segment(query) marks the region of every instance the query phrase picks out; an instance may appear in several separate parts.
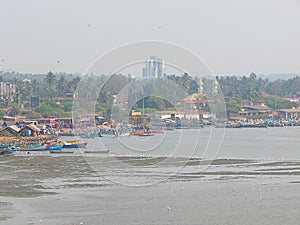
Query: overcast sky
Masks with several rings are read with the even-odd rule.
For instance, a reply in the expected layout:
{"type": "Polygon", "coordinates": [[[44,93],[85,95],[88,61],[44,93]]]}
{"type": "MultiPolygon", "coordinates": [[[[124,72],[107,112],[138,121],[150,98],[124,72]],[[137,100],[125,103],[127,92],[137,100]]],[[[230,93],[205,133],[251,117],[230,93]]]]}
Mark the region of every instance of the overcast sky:
{"type": "Polygon", "coordinates": [[[147,1],[137,0],[78,1],[48,0],[0,0],[0,70],[12,70],[20,72],[45,73],[50,70],[56,72],[83,72],[93,60],[113,48],[127,43],[144,40],[161,40],[179,44],[198,54],[207,63],[214,73],[219,75],[246,74],[253,72],[260,74],[280,73],[284,72],[291,73],[300,72],[300,0],[196,0],[192,1],[156,0],[147,1]]]}

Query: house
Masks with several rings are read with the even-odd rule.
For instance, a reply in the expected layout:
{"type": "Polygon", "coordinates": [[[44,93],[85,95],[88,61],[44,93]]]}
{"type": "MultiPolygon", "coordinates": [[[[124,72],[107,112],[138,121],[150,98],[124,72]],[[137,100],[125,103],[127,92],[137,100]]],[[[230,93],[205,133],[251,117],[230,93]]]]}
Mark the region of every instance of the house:
{"type": "Polygon", "coordinates": [[[284,98],[286,101],[299,103],[300,102],[300,98],[298,97],[296,98],[284,98]]]}
{"type": "Polygon", "coordinates": [[[0,136],[17,136],[20,130],[21,129],[16,126],[16,125],[13,125],[9,126],[5,128],[0,131],[0,136]]]}
{"type": "Polygon", "coordinates": [[[167,118],[175,119],[177,118],[180,119],[194,120],[193,119],[199,120],[204,118],[206,119],[215,117],[215,115],[205,111],[201,110],[191,110],[189,111],[156,111],[155,114],[158,115],[158,118],[163,119],[169,119],[167,118]]]}
{"type": "Polygon", "coordinates": [[[266,115],[270,115],[268,114],[272,113],[272,109],[268,107],[259,105],[251,105],[249,106],[244,106],[242,107],[240,113],[239,111],[239,115],[244,116],[253,116],[266,115]]]}
{"type": "Polygon", "coordinates": [[[257,100],[255,103],[255,105],[267,107],[267,102],[264,100],[257,100]]]}
{"type": "Polygon", "coordinates": [[[278,115],[280,118],[291,119],[297,119],[300,115],[300,109],[298,108],[294,108],[292,109],[283,109],[277,110],[278,114],[278,115]]]}
{"type": "Polygon", "coordinates": [[[19,131],[19,134],[22,136],[38,136],[40,133],[40,129],[36,126],[33,124],[29,124],[27,125],[19,131]]]}
{"type": "Polygon", "coordinates": [[[6,114],[3,118],[3,122],[4,120],[5,122],[8,126],[12,125],[16,125],[15,124],[20,122],[20,119],[18,117],[14,117],[6,116],[6,114]]]}

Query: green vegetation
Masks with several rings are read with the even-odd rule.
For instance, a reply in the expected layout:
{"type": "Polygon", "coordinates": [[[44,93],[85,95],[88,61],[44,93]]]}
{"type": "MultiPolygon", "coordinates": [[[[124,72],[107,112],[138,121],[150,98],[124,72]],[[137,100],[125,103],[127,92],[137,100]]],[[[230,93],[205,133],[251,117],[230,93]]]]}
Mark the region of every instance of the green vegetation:
{"type": "Polygon", "coordinates": [[[22,110],[20,106],[16,103],[12,103],[8,106],[10,106],[9,115],[10,116],[16,116],[20,115],[22,110]]]}
{"type": "MultiPolygon", "coordinates": [[[[71,111],[66,111],[63,109],[67,107],[64,105],[62,104],[56,104],[55,102],[51,101],[50,102],[41,104],[37,107],[36,107],[35,111],[41,115],[41,116],[45,118],[62,117],[70,117],[71,115],[71,111]]],[[[68,107],[69,107],[68,105],[67,106],[68,107]]]]}
{"type": "Polygon", "coordinates": [[[6,110],[0,109],[0,118],[3,118],[6,113],[6,110]]]}
{"type": "MultiPolygon", "coordinates": [[[[127,116],[128,112],[131,110],[147,113],[159,110],[173,110],[176,103],[181,100],[192,94],[198,93],[200,89],[202,94],[197,96],[200,99],[216,99],[215,106],[196,104],[196,109],[212,110],[220,110],[225,105],[217,104],[223,102],[222,96],[216,94],[215,83],[213,79],[202,78],[203,90],[199,86],[199,80],[193,78],[186,73],[180,76],[172,74],[163,76],[164,82],[160,79],[149,79],[149,80],[129,78],[123,75],[115,74],[109,77],[105,76],[96,76],[90,75],[82,77],[69,74],[55,74],[50,71],[46,74],[42,75],[22,74],[0,74],[0,81],[12,82],[16,84],[16,92],[14,98],[14,102],[4,101],[2,98],[0,102],[1,107],[9,107],[8,116],[15,116],[24,114],[31,119],[42,117],[70,117],[73,109],[83,114],[94,113],[87,110],[92,108],[95,109],[95,113],[106,117],[110,117],[112,113],[115,118],[127,116]],[[36,98],[43,99],[39,105],[34,105],[31,98],[36,98]],[[72,96],[76,93],[77,102],[72,103],[72,96]],[[79,90],[76,90],[80,81],[79,90]],[[69,98],[65,95],[69,92],[69,98]]],[[[253,72],[248,76],[237,76],[215,77],[219,85],[219,92],[221,91],[226,102],[227,116],[237,116],[241,105],[253,104],[259,101],[265,101],[269,107],[276,109],[298,107],[299,103],[289,102],[283,99],[294,94],[300,95],[300,77],[296,77],[286,80],[280,80],[270,81],[269,79],[258,78],[253,72]]],[[[6,111],[0,110],[0,117],[3,117],[6,111]]]]}

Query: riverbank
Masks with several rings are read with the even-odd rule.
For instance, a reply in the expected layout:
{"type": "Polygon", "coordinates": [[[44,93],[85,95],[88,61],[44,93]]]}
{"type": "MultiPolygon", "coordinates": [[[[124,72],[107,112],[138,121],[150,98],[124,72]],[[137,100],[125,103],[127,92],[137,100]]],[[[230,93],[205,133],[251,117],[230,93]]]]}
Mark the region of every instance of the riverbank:
{"type": "Polygon", "coordinates": [[[37,142],[46,140],[53,139],[53,136],[49,135],[40,135],[37,137],[10,137],[6,136],[0,137],[0,143],[3,144],[12,144],[18,142],[37,142]]]}

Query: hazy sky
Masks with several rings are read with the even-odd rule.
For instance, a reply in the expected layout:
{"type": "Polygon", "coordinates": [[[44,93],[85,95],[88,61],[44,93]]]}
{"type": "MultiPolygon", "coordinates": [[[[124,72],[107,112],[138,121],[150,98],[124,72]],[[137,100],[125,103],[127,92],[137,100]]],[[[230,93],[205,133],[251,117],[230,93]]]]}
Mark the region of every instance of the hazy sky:
{"type": "Polygon", "coordinates": [[[197,53],[210,67],[215,74],[248,74],[252,72],[261,73],[300,72],[300,0],[196,0],[192,1],[156,0],[147,1],[137,0],[78,1],[48,0],[0,0],[0,69],[23,72],[44,73],[50,70],[57,72],[83,72],[94,59],[113,48],[126,43],[144,40],[161,40],[179,44],[197,53]]]}

